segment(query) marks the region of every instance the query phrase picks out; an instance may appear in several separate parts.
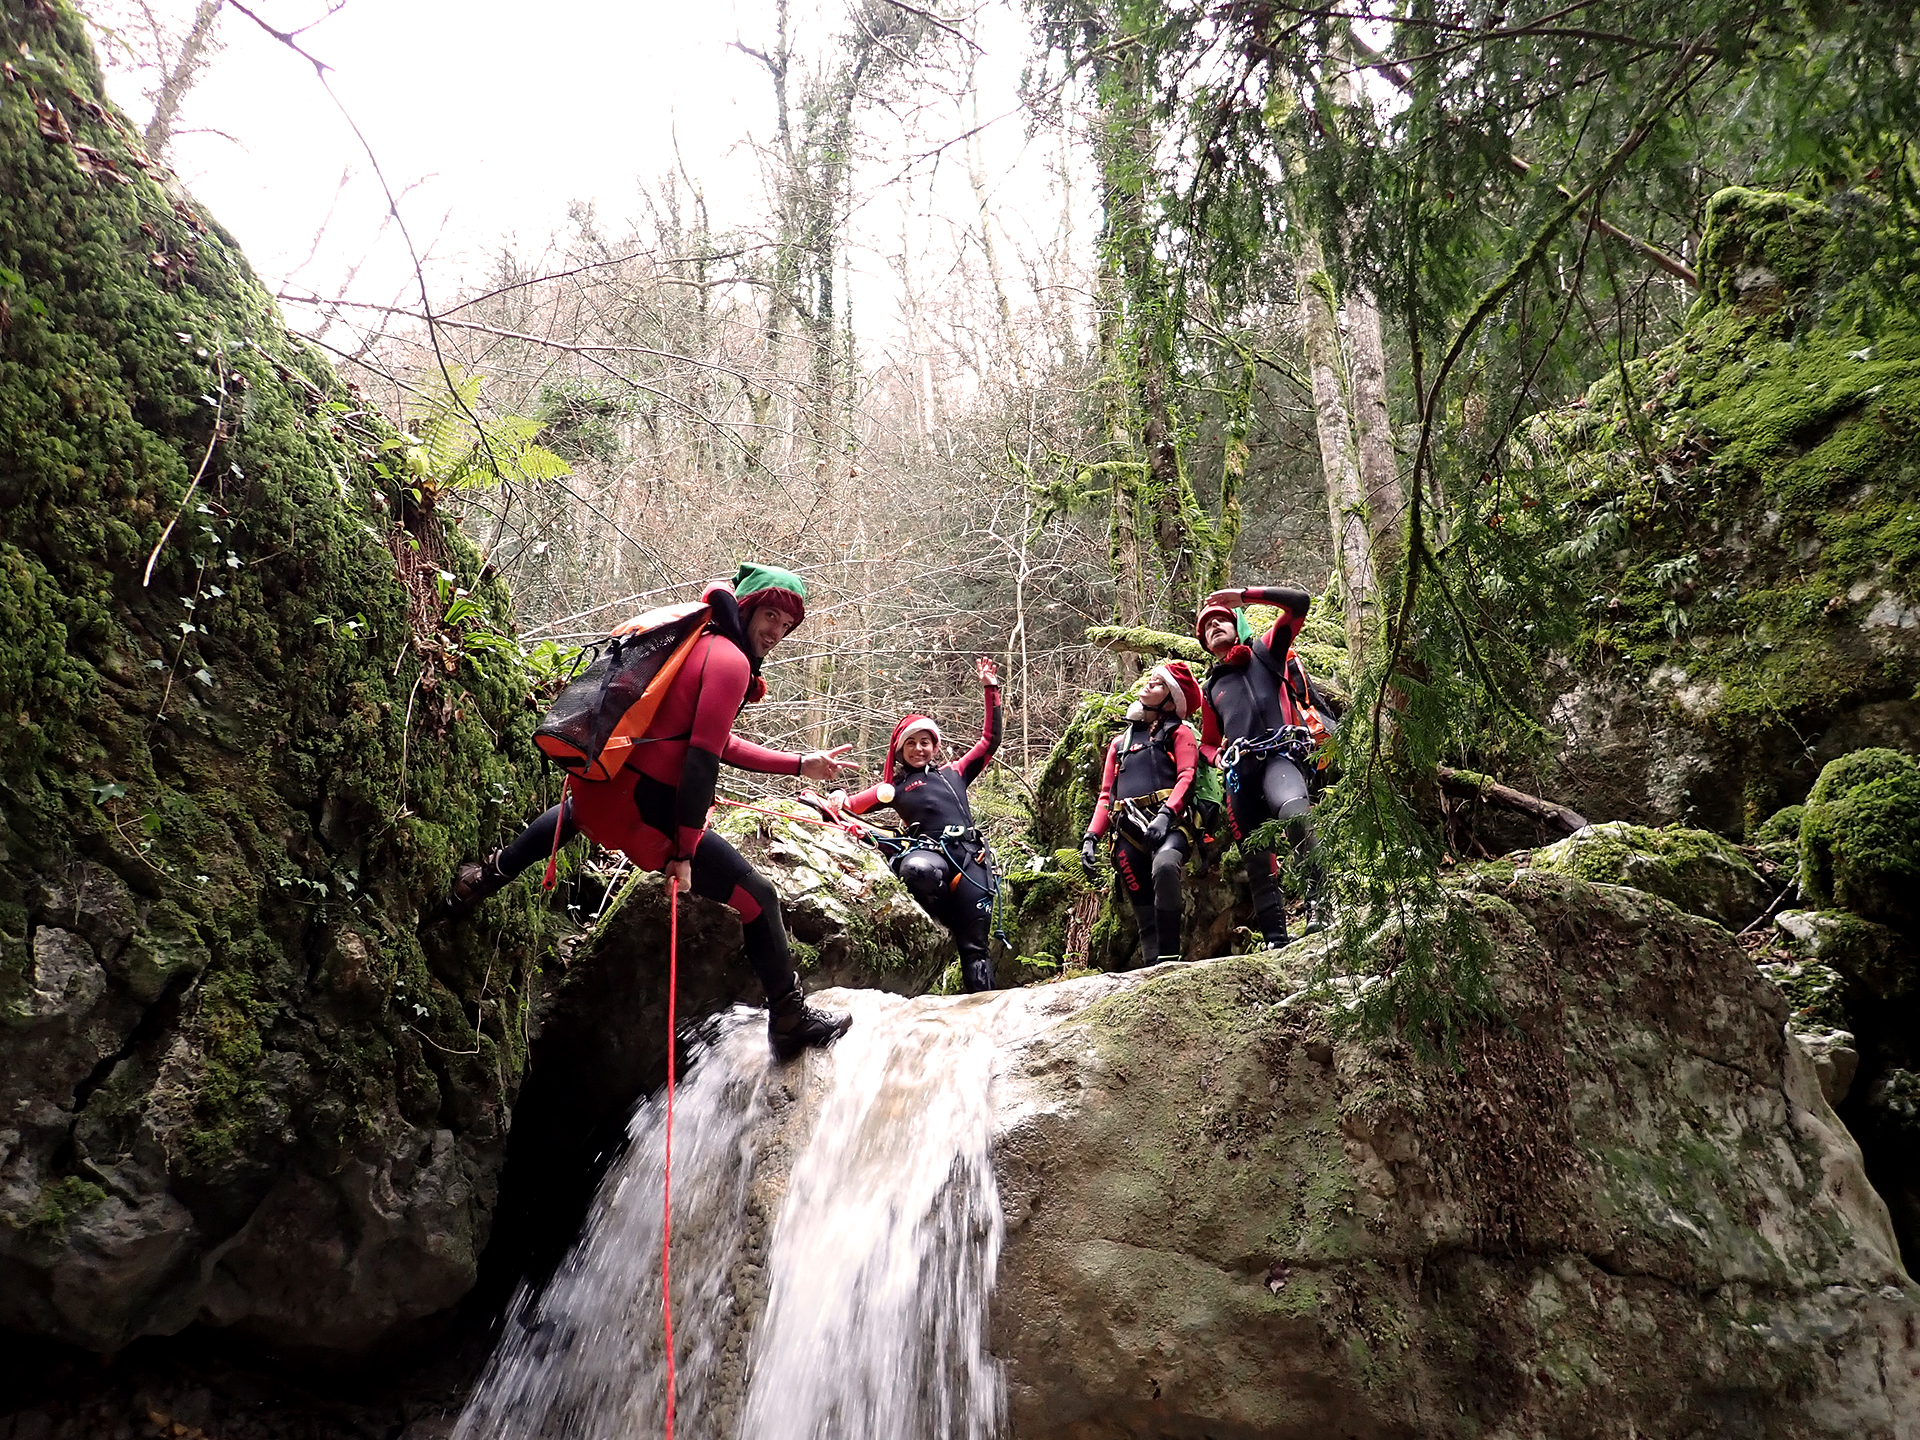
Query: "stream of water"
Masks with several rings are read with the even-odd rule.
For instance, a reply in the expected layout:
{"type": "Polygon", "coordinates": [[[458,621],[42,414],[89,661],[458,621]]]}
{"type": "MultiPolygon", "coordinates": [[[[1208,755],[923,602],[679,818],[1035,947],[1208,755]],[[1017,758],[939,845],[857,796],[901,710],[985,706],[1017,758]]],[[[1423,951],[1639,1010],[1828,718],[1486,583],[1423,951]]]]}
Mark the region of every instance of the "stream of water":
{"type": "MultiPolygon", "coordinates": [[[[831,1050],[782,1067],[769,1061],[762,1012],[740,1010],[725,1018],[676,1091],[673,1145],[673,1288],[677,1377],[676,1434],[695,1440],[988,1440],[999,1431],[1004,1383],[985,1342],[988,1307],[1004,1229],[990,1152],[996,1050],[1054,1010],[1027,992],[949,999],[853,991],[831,997],[855,1012],[854,1028],[831,1050]]],[[[540,1295],[517,1298],[503,1339],[455,1431],[456,1440],[645,1440],[663,1433],[665,1373],[659,1294],[664,1101],[658,1096],[638,1106],[629,1125],[630,1145],[605,1180],[578,1245],[540,1295]]]]}

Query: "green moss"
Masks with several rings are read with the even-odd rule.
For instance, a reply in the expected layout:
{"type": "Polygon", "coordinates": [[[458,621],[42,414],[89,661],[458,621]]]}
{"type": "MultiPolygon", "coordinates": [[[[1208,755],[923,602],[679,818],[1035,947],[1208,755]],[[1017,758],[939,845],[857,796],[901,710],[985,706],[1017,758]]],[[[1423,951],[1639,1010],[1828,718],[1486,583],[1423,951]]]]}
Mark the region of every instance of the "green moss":
{"type": "Polygon", "coordinates": [[[1920,594],[1920,315],[1886,309],[1865,332],[1831,299],[1845,290],[1830,212],[1797,197],[1734,190],[1714,199],[1702,267],[1706,293],[1674,343],[1590,388],[1584,405],[1541,422],[1531,438],[1547,457],[1542,487],[1558,494],[1572,535],[1560,552],[1589,600],[1578,665],[1640,689],[1668,722],[1707,733],[1743,758],[1744,772],[1735,778],[1749,828],[1804,790],[1795,772],[1806,737],[1861,704],[1909,698],[1920,684],[1920,656],[1886,639],[1920,594]]]}
{"type": "Polygon", "coordinates": [[[69,1175],[44,1186],[40,1192],[36,1205],[20,1228],[43,1240],[57,1240],[63,1237],[74,1218],[106,1200],[106,1193],[99,1185],[69,1175]]]}
{"type": "Polygon", "coordinates": [[[374,1114],[429,1089],[395,1067],[395,1041],[414,1030],[452,1051],[484,1050],[495,1103],[518,1078],[521,1012],[543,926],[529,892],[499,898],[460,936],[418,928],[458,861],[496,843],[540,803],[523,669],[507,641],[508,597],[464,538],[409,498],[382,458],[396,431],[341,384],[318,352],[294,338],[228,236],[188,201],[174,199],[137,162],[134,132],[104,104],[79,20],[54,4],[11,15],[14,75],[0,91],[0,264],[19,274],[0,333],[0,871],[0,892],[23,896],[83,859],[118,874],[147,918],[129,949],[128,986],[144,1004],[202,969],[208,975],[183,1025],[195,1054],[144,1103],[182,1137],[181,1162],[210,1165],[268,1133],[323,1147],[339,1139],[336,1110],[374,1114]],[[476,593],[482,618],[445,626],[432,576],[445,569],[476,593]],[[308,973],[346,927],[372,937],[369,964],[308,973]],[[53,107],[90,156],[42,129],[39,105],[53,107]],[[419,1012],[387,1004],[387,986],[403,975],[419,1012]],[[481,1044],[470,1015],[484,997],[481,1044]]]}
{"type": "Polygon", "coordinates": [[[1204,664],[1208,659],[1207,653],[1197,640],[1191,637],[1144,627],[1097,626],[1088,628],[1084,635],[1088,643],[1097,647],[1140,655],[1156,661],[1168,658],[1182,659],[1192,664],[1204,664]]]}
{"type": "Polygon", "coordinates": [[[1869,920],[1894,925],[1909,923],[1920,914],[1920,764],[1889,748],[1857,751],[1830,762],[1822,771],[1808,799],[1800,831],[1802,885],[1819,904],[1842,906],[1869,920]]]}
{"type": "Polygon", "coordinates": [[[1853,1026],[1845,1004],[1845,985],[1841,975],[1829,966],[1814,962],[1764,963],[1759,967],[1762,973],[1783,992],[1797,1020],[1804,1024],[1842,1030],[1853,1030],[1853,1026]]]}
{"type": "Polygon", "coordinates": [[[1804,295],[1816,286],[1831,261],[1830,248],[1837,229],[1832,214],[1821,206],[1794,195],[1730,187],[1711,196],[1704,212],[1699,267],[1703,302],[1724,305],[1763,303],[1770,309],[1779,307],[1785,297],[1804,295]]]}
{"type": "Polygon", "coordinates": [[[1763,906],[1761,879],[1738,849],[1710,832],[1677,826],[1655,829],[1616,821],[1590,827],[1578,834],[1533,852],[1532,868],[1598,883],[1629,886],[1663,898],[1684,910],[1738,928],[1763,906]]]}

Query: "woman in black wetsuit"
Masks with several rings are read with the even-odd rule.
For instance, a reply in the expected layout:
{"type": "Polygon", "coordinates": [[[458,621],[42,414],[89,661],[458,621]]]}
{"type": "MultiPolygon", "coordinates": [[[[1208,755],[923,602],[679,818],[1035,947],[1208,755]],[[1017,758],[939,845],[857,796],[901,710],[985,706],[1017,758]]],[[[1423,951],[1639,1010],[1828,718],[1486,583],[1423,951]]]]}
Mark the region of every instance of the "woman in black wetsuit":
{"type": "Polygon", "coordinates": [[[1155,666],[1141,685],[1139,697],[1127,712],[1128,727],[1108,746],[1098,800],[1081,848],[1082,863],[1090,879],[1094,877],[1099,840],[1111,829],[1115,867],[1135,915],[1140,938],[1139,966],[1181,959],[1182,869],[1199,836],[1188,815],[1200,751],[1186,720],[1200,699],[1200,689],[1185,662],[1174,660],[1155,666]]]}
{"type": "Polygon", "coordinates": [[[939,761],[942,733],[933,719],[915,714],[904,717],[894,728],[880,783],[849,797],[837,794],[828,803],[857,815],[889,805],[906,824],[911,842],[892,862],[892,868],[930,916],[949,929],[956,941],[966,990],[974,993],[994,988],[989,948],[994,885],[985,842],[973,821],[967,790],[998,748],[1002,733],[1001,697],[996,669],[989,658],[979,657],[976,668],[984,691],[985,717],[981,739],[953,765],[939,761]]]}

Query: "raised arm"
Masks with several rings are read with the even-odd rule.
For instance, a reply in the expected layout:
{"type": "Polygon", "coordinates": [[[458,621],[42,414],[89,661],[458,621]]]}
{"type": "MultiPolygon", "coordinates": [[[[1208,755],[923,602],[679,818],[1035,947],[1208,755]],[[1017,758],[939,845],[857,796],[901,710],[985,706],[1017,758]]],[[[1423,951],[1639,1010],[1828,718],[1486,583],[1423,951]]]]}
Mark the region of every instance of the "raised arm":
{"type": "Polygon", "coordinates": [[[1297,635],[1311,606],[1311,596],[1304,591],[1284,585],[1219,590],[1209,596],[1205,604],[1239,608],[1252,604],[1263,604],[1277,607],[1280,613],[1265,639],[1269,649],[1281,656],[1297,635]]]}
{"type": "Polygon", "coordinates": [[[983,689],[984,718],[982,737],[960,760],[957,766],[965,782],[970,784],[984,768],[1001,743],[1003,731],[1003,710],[998,678],[991,663],[983,658],[980,667],[983,689]]]}

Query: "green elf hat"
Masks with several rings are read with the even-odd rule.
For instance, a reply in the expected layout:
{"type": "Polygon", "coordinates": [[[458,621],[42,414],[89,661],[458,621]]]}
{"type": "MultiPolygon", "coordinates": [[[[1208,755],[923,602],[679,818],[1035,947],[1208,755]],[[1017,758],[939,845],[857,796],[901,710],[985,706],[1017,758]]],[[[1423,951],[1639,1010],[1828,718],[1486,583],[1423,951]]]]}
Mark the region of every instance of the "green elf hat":
{"type": "Polygon", "coordinates": [[[796,625],[805,618],[806,585],[796,573],[777,567],[743,561],[733,579],[733,588],[743,615],[764,604],[771,604],[793,617],[796,625]]]}

